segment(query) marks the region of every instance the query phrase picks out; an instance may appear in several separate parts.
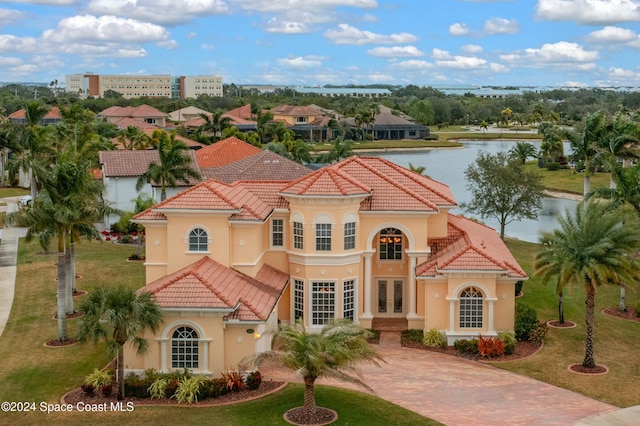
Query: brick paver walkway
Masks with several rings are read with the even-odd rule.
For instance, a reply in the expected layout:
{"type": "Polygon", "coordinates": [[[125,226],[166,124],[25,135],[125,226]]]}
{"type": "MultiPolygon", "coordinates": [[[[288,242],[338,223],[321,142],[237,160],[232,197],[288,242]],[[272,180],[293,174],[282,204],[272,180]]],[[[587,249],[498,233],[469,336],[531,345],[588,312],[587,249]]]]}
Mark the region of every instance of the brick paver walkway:
{"type": "MultiPolygon", "coordinates": [[[[616,411],[617,407],[586,397],[576,393],[481,363],[428,351],[400,347],[399,332],[382,332],[379,350],[386,362],[379,368],[372,365],[361,365],[364,382],[371,386],[377,396],[448,425],[571,425],[590,416],[616,411]]],[[[300,382],[291,371],[272,367],[260,368],[266,379],[300,382]]],[[[322,379],[317,383],[361,390],[353,385],[322,379]]]]}

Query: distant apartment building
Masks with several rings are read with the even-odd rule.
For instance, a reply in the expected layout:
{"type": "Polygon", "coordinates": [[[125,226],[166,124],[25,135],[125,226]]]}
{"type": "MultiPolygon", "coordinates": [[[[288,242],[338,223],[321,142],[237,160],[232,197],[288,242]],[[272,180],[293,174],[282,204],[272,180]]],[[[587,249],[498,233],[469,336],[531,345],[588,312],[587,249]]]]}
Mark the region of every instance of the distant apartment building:
{"type": "Polygon", "coordinates": [[[201,95],[216,96],[223,96],[222,77],[218,76],[185,76],[175,77],[168,75],[102,75],[90,73],[84,74],[72,74],[66,76],[66,92],[79,94],[81,98],[94,97],[104,97],[105,92],[114,91],[123,95],[125,99],[144,97],[160,97],[177,99],[196,98],[201,95]]]}

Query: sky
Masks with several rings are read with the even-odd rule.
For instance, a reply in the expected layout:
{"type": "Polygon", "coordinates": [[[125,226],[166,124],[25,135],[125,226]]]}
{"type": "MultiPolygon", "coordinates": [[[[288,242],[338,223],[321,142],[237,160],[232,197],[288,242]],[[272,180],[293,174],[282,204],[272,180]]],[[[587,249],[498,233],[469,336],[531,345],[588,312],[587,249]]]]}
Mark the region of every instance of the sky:
{"type": "Polygon", "coordinates": [[[221,75],[225,84],[270,84],[291,86],[310,85],[379,84],[433,86],[485,85],[603,87],[617,86],[640,87],[640,0],[32,0],[10,1],[0,0],[0,82],[58,82],[63,85],[67,74],[81,73],[147,75],[153,74],[186,75],[221,75]]]}

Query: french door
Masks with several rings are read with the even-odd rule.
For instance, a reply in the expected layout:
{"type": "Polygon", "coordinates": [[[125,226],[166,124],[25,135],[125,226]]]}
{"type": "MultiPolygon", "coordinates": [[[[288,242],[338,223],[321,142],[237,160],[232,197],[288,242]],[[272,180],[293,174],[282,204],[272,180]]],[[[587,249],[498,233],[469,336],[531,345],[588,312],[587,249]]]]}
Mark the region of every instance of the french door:
{"type": "Polygon", "coordinates": [[[403,279],[389,278],[376,279],[376,294],[377,298],[376,305],[376,317],[402,317],[404,313],[405,285],[403,279]]]}

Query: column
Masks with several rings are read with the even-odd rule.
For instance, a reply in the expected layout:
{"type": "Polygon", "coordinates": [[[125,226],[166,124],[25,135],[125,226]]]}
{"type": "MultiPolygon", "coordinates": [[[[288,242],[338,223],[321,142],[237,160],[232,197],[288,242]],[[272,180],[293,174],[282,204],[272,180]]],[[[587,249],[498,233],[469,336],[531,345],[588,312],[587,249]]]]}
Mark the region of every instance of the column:
{"type": "Polygon", "coordinates": [[[487,298],[488,306],[488,333],[490,334],[495,333],[494,324],[494,303],[499,299],[495,298],[487,298]]]}
{"type": "Polygon", "coordinates": [[[416,311],[416,284],[415,271],[417,260],[415,255],[411,254],[409,256],[409,275],[408,273],[409,281],[409,312],[406,319],[413,319],[418,318],[416,311]]]}
{"type": "Polygon", "coordinates": [[[454,331],[455,333],[455,307],[456,303],[458,300],[458,298],[450,298],[448,297],[445,299],[449,301],[449,332],[453,333],[454,331]]]}
{"type": "Polygon", "coordinates": [[[372,257],[375,252],[373,251],[363,251],[364,263],[364,307],[363,312],[362,319],[372,319],[373,317],[371,310],[371,298],[372,290],[371,292],[372,282],[372,257]]]}

